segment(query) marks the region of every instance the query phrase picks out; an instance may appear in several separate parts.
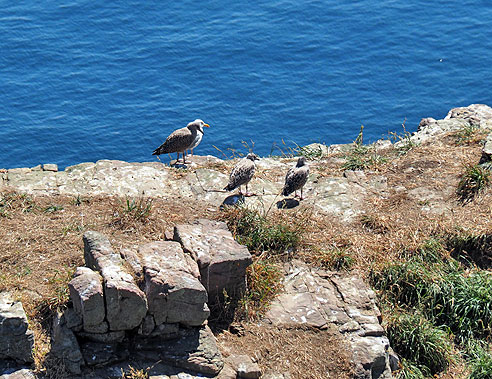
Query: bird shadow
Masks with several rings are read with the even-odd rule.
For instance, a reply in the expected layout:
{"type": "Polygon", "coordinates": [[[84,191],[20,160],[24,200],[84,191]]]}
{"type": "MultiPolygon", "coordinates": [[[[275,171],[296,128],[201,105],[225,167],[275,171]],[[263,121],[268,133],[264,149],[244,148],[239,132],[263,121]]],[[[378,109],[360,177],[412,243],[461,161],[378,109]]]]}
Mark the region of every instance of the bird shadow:
{"type": "Polygon", "coordinates": [[[187,169],[189,164],[190,164],[189,162],[185,163],[180,162],[176,162],[172,164],[170,164],[170,167],[181,169],[187,169]]]}
{"type": "Polygon", "coordinates": [[[299,206],[300,202],[297,200],[293,198],[289,198],[291,199],[285,199],[281,200],[276,203],[278,209],[291,209],[296,207],[299,206]]]}
{"type": "Polygon", "coordinates": [[[244,195],[240,194],[233,194],[235,195],[231,195],[225,198],[220,207],[220,209],[222,209],[227,206],[234,206],[242,204],[244,204],[245,199],[244,195]]]}

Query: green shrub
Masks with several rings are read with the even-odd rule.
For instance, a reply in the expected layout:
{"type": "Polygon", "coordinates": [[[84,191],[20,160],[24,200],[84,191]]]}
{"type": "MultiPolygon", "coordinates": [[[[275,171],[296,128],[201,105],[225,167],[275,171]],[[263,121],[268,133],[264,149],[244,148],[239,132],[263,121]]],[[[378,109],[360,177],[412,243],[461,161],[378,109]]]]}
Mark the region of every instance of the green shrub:
{"type": "MultiPolygon", "coordinates": [[[[414,252],[404,252],[403,255],[407,259],[401,262],[390,263],[385,266],[379,271],[370,273],[370,277],[372,284],[376,289],[381,290],[383,295],[389,300],[403,306],[414,307],[420,304],[435,305],[435,298],[440,297],[443,290],[441,278],[443,273],[435,270],[437,264],[442,270],[444,267],[444,262],[442,254],[443,247],[438,241],[431,239],[426,242],[414,252]]],[[[449,271],[453,266],[447,268],[449,271]]]]}
{"type": "Polygon", "coordinates": [[[439,301],[442,305],[442,312],[434,315],[437,320],[448,325],[456,336],[458,342],[462,343],[471,338],[489,338],[492,334],[492,273],[485,271],[473,271],[469,274],[455,272],[445,277],[445,281],[449,282],[447,291],[443,292],[443,296],[439,301]]]}
{"type": "Polygon", "coordinates": [[[410,362],[414,363],[421,372],[426,375],[432,375],[446,370],[453,359],[452,350],[453,346],[448,334],[443,328],[436,327],[422,315],[418,313],[402,313],[396,315],[389,320],[387,327],[387,334],[393,349],[410,362]]]}
{"type": "Polygon", "coordinates": [[[237,207],[224,214],[228,224],[239,243],[246,245],[252,252],[260,253],[266,251],[276,254],[282,254],[286,251],[293,250],[298,246],[300,239],[300,232],[295,226],[279,221],[276,222],[268,219],[264,216],[260,215],[257,211],[249,209],[245,207],[237,207]]]}
{"type": "Polygon", "coordinates": [[[454,334],[457,342],[462,343],[471,338],[486,338],[492,335],[492,274],[486,271],[474,270],[466,273],[455,259],[439,259],[432,252],[428,247],[422,250],[427,254],[415,255],[404,262],[390,263],[378,272],[371,273],[371,282],[376,289],[381,290],[383,298],[391,302],[396,302],[400,307],[421,309],[425,316],[439,325],[447,325],[454,334]],[[428,263],[434,259],[438,259],[434,263],[428,263]]]}

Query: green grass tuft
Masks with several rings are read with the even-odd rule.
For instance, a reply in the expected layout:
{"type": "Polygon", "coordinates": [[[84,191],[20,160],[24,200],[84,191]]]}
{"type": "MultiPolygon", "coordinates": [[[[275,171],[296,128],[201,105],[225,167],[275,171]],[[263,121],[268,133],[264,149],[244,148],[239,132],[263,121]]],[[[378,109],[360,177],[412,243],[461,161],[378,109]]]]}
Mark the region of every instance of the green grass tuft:
{"type": "Polygon", "coordinates": [[[460,181],[459,181],[456,193],[458,197],[460,202],[465,203],[472,201],[474,198],[490,184],[490,172],[481,166],[477,164],[475,165],[469,165],[465,167],[465,170],[460,181]]]}
{"type": "Polygon", "coordinates": [[[469,379],[492,379],[492,354],[489,347],[485,344],[475,344],[469,352],[469,359],[471,366],[471,371],[469,379]]]}
{"type": "Polygon", "coordinates": [[[247,246],[250,251],[258,254],[266,251],[276,255],[280,255],[286,252],[294,251],[300,242],[300,233],[299,229],[289,224],[278,221],[275,222],[262,215],[258,212],[244,207],[235,207],[227,212],[225,216],[227,222],[238,242],[247,246]]]}
{"type": "Polygon", "coordinates": [[[421,372],[427,375],[432,375],[446,370],[453,359],[453,346],[450,338],[446,330],[435,326],[422,315],[418,313],[403,313],[393,316],[389,321],[387,327],[387,334],[392,348],[409,361],[413,363],[421,372]]]}

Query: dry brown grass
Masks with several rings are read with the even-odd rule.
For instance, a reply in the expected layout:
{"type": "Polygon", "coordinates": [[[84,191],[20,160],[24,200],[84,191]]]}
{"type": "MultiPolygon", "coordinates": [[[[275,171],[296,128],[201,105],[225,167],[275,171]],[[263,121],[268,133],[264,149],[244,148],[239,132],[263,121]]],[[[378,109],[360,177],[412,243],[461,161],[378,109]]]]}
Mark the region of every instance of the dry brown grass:
{"type": "Polygon", "coordinates": [[[62,306],[68,299],[68,289],[67,284],[76,267],[83,265],[83,250],[82,233],[87,230],[95,230],[107,235],[115,249],[137,245],[146,242],[164,239],[165,231],[178,223],[183,223],[201,217],[215,218],[214,212],[203,208],[201,204],[190,202],[185,208],[179,200],[172,201],[154,200],[148,217],[139,219],[123,214],[126,206],[126,199],[94,197],[84,199],[62,196],[54,196],[26,197],[13,192],[8,195],[13,199],[8,208],[8,214],[0,218],[0,290],[10,290],[17,299],[22,301],[36,337],[35,356],[36,367],[42,370],[49,347],[49,319],[58,306],[62,306]],[[25,204],[30,204],[28,211],[25,204]]]}

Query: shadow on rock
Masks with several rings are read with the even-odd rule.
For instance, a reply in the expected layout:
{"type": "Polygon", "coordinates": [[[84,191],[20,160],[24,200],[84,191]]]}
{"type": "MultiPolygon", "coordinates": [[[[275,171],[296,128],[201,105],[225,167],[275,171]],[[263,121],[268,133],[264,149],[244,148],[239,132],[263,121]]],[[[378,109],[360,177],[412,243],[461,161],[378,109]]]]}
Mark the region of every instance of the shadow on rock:
{"type": "Polygon", "coordinates": [[[187,169],[189,164],[191,163],[188,163],[188,165],[185,163],[177,162],[173,164],[170,164],[170,167],[180,169],[187,169]]]}
{"type": "Polygon", "coordinates": [[[291,209],[295,207],[299,206],[300,202],[297,200],[293,198],[289,199],[284,199],[280,201],[277,202],[277,208],[280,209],[291,209]]]}
{"type": "Polygon", "coordinates": [[[226,197],[220,207],[220,209],[224,209],[225,206],[233,206],[243,204],[245,199],[243,195],[236,194],[226,197]]]}

